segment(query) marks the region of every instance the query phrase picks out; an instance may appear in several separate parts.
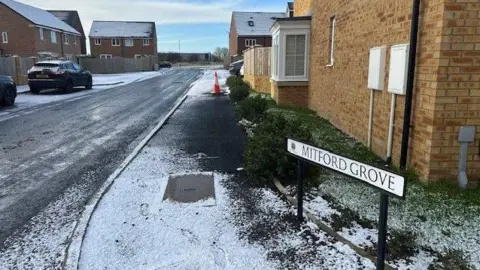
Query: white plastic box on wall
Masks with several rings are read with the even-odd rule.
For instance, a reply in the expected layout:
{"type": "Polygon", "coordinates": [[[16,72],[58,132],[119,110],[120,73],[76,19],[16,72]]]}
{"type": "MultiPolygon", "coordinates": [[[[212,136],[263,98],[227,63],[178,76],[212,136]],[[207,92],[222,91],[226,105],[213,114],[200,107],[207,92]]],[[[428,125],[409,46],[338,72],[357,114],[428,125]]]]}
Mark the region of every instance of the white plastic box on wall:
{"type": "Polygon", "coordinates": [[[382,90],[384,89],[386,57],[386,46],[382,47],[370,48],[369,66],[368,81],[368,89],[382,90]]]}
{"type": "Polygon", "coordinates": [[[399,44],[391,47],[390,63],[389,76],[388,91],[395,94],[402,95],[406,95],[406,88],[408,68],[409,44],[399,44]]]}

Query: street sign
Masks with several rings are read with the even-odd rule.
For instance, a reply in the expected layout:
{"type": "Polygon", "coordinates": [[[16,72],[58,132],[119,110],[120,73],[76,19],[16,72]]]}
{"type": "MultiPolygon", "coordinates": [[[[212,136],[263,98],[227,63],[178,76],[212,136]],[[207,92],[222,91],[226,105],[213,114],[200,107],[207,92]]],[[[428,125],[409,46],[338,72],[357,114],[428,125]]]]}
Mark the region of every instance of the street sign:
{"type": "Polygon", "coordinates": [[[321,166],[341,173],[356,179],[362,181],[396,197],[404,198],[405,194],[405,184],[406,182],[404,177],[385,170],[380,169],[336,154],[330,152],[326,150],[311,146],[294,140],[288,139],[288,152],[293,155],[321,166]]]}
{"type": "Polygon", "coordinates": [[[307,144],[290,139],[287,139],[287,151],[293,156],[297,157],[297,217],[299,221],[303,221],[303,201],[304,193],[303,189],[304,167],[303,165],[304,161],[336,171],[355,179],[363,182],[381,191],[380,202],[380,211],[378,227],[377,261],[376,263],[377,269],[383,270],[385,266],[386,240],[387,232],[388,209],[389,195],[404,199],[406,190],[406,181],[403,176],[356,161],[307,144]]]}

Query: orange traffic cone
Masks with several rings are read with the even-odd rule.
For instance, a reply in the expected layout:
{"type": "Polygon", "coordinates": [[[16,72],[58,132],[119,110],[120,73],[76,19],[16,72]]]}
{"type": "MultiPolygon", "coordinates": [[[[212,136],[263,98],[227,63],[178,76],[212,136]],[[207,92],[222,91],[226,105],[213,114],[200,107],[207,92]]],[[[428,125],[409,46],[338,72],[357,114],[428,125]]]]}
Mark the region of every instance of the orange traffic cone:
{"type": "Polygon", "coordinates": [[[217,72],[215,72],[215,77],[214,90],[214,94],[220,94],[220,86],[219,84],[217,72]]]}

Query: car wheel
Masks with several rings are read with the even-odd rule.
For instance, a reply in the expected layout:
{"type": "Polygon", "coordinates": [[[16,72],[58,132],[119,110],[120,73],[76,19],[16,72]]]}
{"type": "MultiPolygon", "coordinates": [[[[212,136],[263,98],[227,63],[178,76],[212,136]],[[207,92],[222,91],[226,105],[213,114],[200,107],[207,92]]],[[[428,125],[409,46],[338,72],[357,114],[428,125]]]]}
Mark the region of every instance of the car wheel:
{"type": "Polygon", "coordinates": [[[93,82],[92,77],[89,77],[87,80],[87,86],[86,84],[85,89],[89,90],[93,88],[93,82]]]}
{"type": "Polygon", "coordinates": [[[34,87],[30,87],[30,92],[34,93],[32,94],[36,94],[40,93],[40,89],[34,87]]]}
{"type": "Polygon", "coordinates": [[[70,93],[73,92],[73,82],[72,80],[68,80],[65,87],[63,89],[66,93],[70,93]]]}
{"type": "Polygon", "coordinates": [[[13,105],[15,101],[16,95],[15,89],[11,87],[8,87],[5,92],[4,95],[3,102],[2,100],[3,105],[7,106],[11,106],[13,105]]]}

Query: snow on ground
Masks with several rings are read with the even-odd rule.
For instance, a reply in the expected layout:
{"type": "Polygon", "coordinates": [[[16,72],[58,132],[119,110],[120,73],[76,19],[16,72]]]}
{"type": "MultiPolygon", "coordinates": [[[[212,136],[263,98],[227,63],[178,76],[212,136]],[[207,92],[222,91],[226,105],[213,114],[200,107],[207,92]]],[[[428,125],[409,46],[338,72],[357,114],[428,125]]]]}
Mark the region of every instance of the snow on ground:
{"type": "MultiPolygon", "coordinates": [[[[416,186],[409,186],[407,197],[405,201],[390,199],[388,222],[389,229],[412,231],[417,233],[417,246],[422,247],[427,247],[442,253],[450,249],[463,251],[470,256],[470,261],[473,267],[480,270],[480,243],[479,239],[480,231],[480,207],[466,206],[460,202],[456,202],[451,199],[438,196],[427,196],[423,190],[416,186]]],[[[343,207],[347,207],[358,213],[360,216],[374,221],[378,220],[379,194],[367,186],[349,180],[342,176],[333,177],[323,183],[318,190],[312,192],[307,196],[313,199],[305,203],[306,207],[320,217],[327,217],[336,212],[320,195],[326,194],[333,196],[343,207]]],[[[344,229],[340,234],[354,243],[364,246],[372,246],[372,242],[377,243],[377,231],[356,225],[350,229],[344,229]]],[[[416,256],[411,258],[412,262],[408,263],[403,260],[393,264],[400,269],[426,269],[435,257],[430,254],[421,250],[416,256]]]]}
{"type": "Polygon", "coordinates": [[[191,88],[188,94],[192,96],[209,95],[213,93],[214,89],[214,75],[216,71],[218,76],[220,86],[223,91],[228,93],[228,88],[225,84],[227,78],[230,76],[228,70],[213,70],[204,70],[201,78],[197,82],[193,83],[191,88]]]}
{"type": "Polygon", "coordinates": [[[240,240],[236,236],[236,229],[229,221],[230,216],[228,212],[229,200],[221,181],[228,180],[228,176],[215,174],[216,205],[208,207],[201,203],[183,204],[162,201],[169,173],[176,173],[195,170],[198,166],[195,158],[188,158],[182,153],[174,149],[166,149],[149,147],[144,150],[127,168],[115,182],[101,202],[92,217],[83,243],[79,269],[248,269],[275,269],[273,265],[264,258],[265,250],[240,240]]]}

